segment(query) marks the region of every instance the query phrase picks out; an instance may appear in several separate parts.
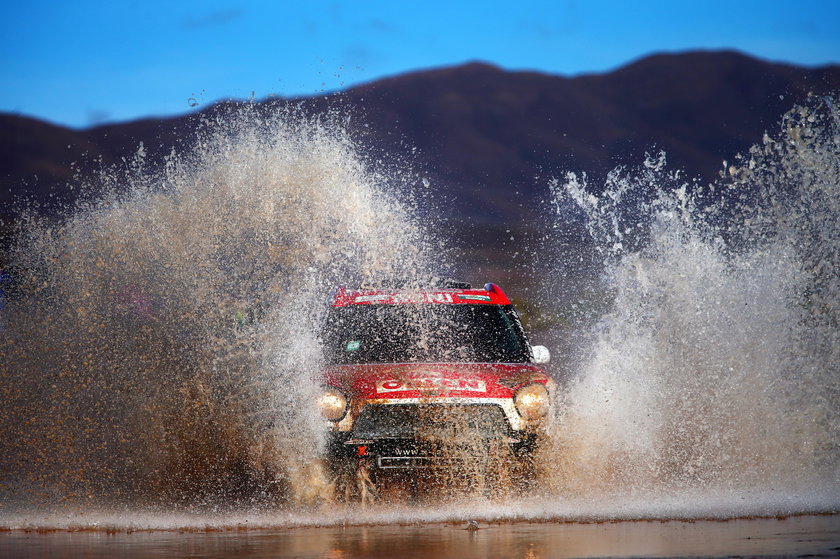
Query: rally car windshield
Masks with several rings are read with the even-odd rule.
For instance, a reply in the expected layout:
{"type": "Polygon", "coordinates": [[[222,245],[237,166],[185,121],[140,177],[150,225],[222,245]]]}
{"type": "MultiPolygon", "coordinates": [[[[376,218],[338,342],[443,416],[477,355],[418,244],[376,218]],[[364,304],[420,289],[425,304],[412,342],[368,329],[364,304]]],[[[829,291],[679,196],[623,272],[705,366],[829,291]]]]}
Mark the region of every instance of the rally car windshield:
{"type": "Polygon", "coordinates": [[[521,363],[530,361],[530,351],[521,326],[512,306],[489,305],[402,304],[398,305],[358,305],[330,308],[322,338],[326,359],[333,364],[436,362],[494,362],[521,363]]]}

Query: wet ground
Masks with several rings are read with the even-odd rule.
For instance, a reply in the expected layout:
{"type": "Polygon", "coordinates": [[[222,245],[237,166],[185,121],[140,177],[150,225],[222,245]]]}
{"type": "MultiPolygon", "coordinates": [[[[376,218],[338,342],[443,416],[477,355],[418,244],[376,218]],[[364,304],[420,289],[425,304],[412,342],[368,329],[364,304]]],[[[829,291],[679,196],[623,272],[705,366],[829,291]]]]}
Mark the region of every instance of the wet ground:
{"type": "Polygon", "coordinates": [[[389,525],[306,528],[243,529],[240,525],[231,529],[113,532],[105,530],[65,531],[12,530],[0,533],[0,558],[76,557],[83,558],[125,557],[130,558],[342,558],[481,558],[488,557],[534,559],[592,557],[840,557],[840,515],[791,517],[780,519],[757,519],[678,521],[633,521],[598,523],[578,523],[560,522],[478,524],[471,529],[466,523],[394,524],[389,525]]]}

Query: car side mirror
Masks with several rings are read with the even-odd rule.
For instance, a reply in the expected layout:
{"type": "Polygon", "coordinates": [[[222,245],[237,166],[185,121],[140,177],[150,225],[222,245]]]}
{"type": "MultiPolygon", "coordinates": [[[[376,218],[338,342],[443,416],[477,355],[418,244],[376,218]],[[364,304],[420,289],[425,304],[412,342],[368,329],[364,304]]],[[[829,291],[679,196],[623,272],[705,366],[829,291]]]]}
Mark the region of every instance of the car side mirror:
{"type": "Polygon", "coordinates": [[[548,348],[544,346],[540,345],[536,345],[532,347],[534,362],[538,364],[544,364],[550,362],[550,353],[548,348]]]}

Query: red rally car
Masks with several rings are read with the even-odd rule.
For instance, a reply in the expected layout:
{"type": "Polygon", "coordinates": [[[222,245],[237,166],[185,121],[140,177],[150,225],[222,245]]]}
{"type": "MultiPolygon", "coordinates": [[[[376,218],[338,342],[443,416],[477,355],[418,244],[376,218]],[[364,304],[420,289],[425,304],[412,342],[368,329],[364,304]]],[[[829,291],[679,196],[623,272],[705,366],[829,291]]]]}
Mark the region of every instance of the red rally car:
{"type": "Polygon", "coordinates": [[[540,365],[549,361],[549,351],[543,346],[530,346],[517,313],[505,293],[492,282],[477,290],[464,283],[446,282],[428,289],[337,289],[332,297],[321,336],[327,365],[323,375],[323,393],[318,404],[329,425],[328,458],[333,474],[347,486],[366,484],[373,495],[394,475],[418,477],[441,471],[477,472],[484,481],[529,471],[526,466],[549,419],[556,384],[540,365]]]}

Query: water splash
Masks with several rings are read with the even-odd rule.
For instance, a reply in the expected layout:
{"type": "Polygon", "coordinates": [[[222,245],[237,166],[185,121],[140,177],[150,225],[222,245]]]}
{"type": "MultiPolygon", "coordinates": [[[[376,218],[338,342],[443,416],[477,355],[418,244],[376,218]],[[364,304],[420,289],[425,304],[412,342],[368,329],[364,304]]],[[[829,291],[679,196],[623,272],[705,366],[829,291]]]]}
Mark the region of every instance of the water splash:
{"type": "Polygon", "coordinates": [[[725,166],[723,178],[707,188],[668,170],[663,155],[651,156],[637,172],[618,168],[595,193],[575,174],[553,185],[557,232],[575,211],[586,219],[610,295],[571,381],[540,462],[541,479],[536,494],[524,498],[468,496],[409,507],[385,504],[366,509],[327,504],[314,512],[295,501],[320,498],[325,481],[316,464],[322,427],[310,405],[320,358],[313,330],[329,288],[390,275],[416,277],[429,269],[429,244],[409,205],[396,202],[405,180],[400,169],[375,169],[336,123],[291,115],[265,116],[247,108],[236,116],[203,124],[195,150],[170,154],[161,170],[149,169],[143,148],[124,170],[101,175],[108,194],[80,204],[64,222],[26,222],[14,254],[16,294],[7,301],[0,345],[0,427],[0,481],[4,507],[25,512],[3,515],[3,526],[110,526],[116,529],[254,525],[266,526],[465,519],[579,519],[687,518],[836,511],[840,500],[840,436],[838,236],[838,110],[829,101],[817,100],[784,116],[780,130],[725,166]],[[228,510],[210,516],[196,503],[228,510]]]}
{"type": "Polygon", "coordinates": [[[840,330],[838,326],[840,226],[840,130],[837,107],[828,98],[785,114],[779,132],[725,166],[722,179],[707,187],[684,182],[659,159],[649,159],[640,172],[613,171],[600,195],[592,193],[584,178],[574,174],[552,184],[558,209],[567,213],[571,204],[584,213],[590,232],[604,258],[606,284],[613,296],[611,308],[594,329],[594,340],[577,378],[571,383],[555,431],[553,452],[547,458],[557,492],[567,496],[630,494],[649,499],[686,492],[698,503],[696,492],[729,491],[735,501],[770,495],[782,502],[815,487],[840,503],[840,330]]]}
{"type": "Polygon", "coordinates": [[[186,154],[171,153],[160,170],[148,168],[143,145],[124,170],[103,172],[96,186],[106,194],[82,202],[60,224],[28,220],[12,256],[20,291],[4,308],[5,327],[0,345],[0,391],[3,401],[0,463],[5,501],[74,502],[201,503],[281,502],[318,475],[311,470],[323,429],[310,407],[320,356],[312,331],[327,292],[340,282],[357,282],[395,274],[411,277],[421,269],[424,239],[409,206],[395,202],[400,179],[376,170],[331,118],[309,119],[291,112],[266,117],[250,106],[223,120],[201,122],[197,147],[186,154]]]}

